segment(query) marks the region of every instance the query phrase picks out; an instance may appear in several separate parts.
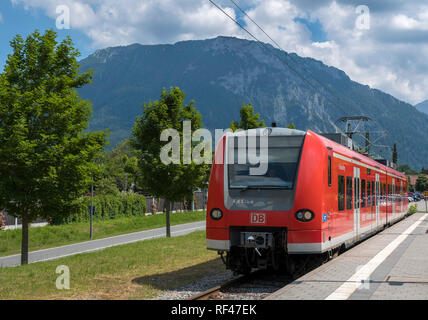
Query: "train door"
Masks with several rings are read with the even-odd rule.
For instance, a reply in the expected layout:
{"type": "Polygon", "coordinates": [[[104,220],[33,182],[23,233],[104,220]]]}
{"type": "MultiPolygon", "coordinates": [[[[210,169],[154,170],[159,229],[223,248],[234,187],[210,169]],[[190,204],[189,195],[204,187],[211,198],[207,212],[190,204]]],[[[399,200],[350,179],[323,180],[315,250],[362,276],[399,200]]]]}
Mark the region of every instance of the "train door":
{"type": "Polygon", "coordinates": [[[400,216],[402,212],[403,214],[403,200],[404,202],[403,193],[403,182],[404,181],[400,180],[400,216]]]}
{"type": "Polygon", "coordinates": [[[395,190],[395,180],[393,177],[392,182],[392,195],[391,199],[392,203],[392,216],[394,219],[395,215],[395,205],[396,201],[395,190]]]}
{"type": "Polygon", "coordinates": [[[354,225],[355,235],[358,236],[360,227],[360,168],[354,167],[354,225]]]}
{"type": "Polygon", "coordinates": [[[379,182],[379,174],[376,173],[375,180],[376,178],[375,189],[376,209],[376,226],[379,227],[380,223],[380,212],[379,208],[380,196],[379,191],[380,193],[379,182]]]}

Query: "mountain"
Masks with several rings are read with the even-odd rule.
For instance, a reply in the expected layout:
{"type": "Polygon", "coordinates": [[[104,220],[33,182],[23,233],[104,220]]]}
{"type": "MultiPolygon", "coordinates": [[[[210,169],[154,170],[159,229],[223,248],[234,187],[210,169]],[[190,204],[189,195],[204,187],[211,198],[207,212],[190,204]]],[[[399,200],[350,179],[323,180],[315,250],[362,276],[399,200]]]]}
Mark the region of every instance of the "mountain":
{"type": "Polygon", "coordinates": [[[416,105],[415,104],[416,109],[428,115],[428,100],[426,100],[422,102],[416,105]]]}
{"type": "MultiPolygon", "coordinates": [[[[342,71],[310,58],[304,58],[278,50],[267,44],[264,48],[256,42],[229,37],[218,37],[214,39],[186,41],[165,45],[144,45],[136,44],[99,50],[80,62],[82,71],[90,69],[94,71],[93,83],[80,89],[81,96],[92,101],[94,111],[90,129],[94,130],[110,128],[111,134],[111,145],[113,146],[130,135],[136,116],[142,114],[142,104],[159,99],[162,88],[178,86],[185,91],[188,100],[195,100],[195,105],[202,114],[204,126],[209,129],[228,128],[232,120],[238,120],[240,106],[251,101],[267,125],[275,121],[278,125],[285,126],[292,122],[301,130],[310,129],[317,132],[334,132],[334,124],[337,119],[346,116],[365,115],[375,120],[375,129],[390,132],[382,144],[392,145],[397,142],[399,164],[408,164],[414,168],[428,167],[428,116],[419,112],[412,106],[376,89],[354,82],[342,71]]],[[[386,150],[385,155],[390,158],[393,151],[386,150]]]]}

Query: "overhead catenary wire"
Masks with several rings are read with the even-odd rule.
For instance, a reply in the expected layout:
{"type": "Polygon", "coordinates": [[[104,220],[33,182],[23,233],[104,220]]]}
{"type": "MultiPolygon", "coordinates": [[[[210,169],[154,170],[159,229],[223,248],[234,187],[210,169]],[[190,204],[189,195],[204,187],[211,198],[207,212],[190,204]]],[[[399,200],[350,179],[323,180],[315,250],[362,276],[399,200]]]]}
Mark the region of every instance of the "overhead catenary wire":
{"type": "MultiPolygon", "coordinates": [[[[208,0],[221,11],[230,19],[254,39],[267,50],[273,54],[300,78],[312,88],[317,92],[319,92],[328,101],[344,114],[349,115],[339,104],[335,102],[317,88],[300,74],[297,70],[293,68],[281,57],[277,54],[271,50],[262,42],[243,26],[235,19],[228,14],[219,6],[212,0],[208,0]]],[[[284,52],[286,56],[290,58],[296,65],[300,63],[297,61],[280,46],[257,22],[253,19],[238,5],[236,1],[230,0],[241,13],[243,14],[255,25],[277,46],[280,51],[284,52]]],[[[323,88],[333,97],[339,101],[343,100],[336,95],[325,85],[316,78],[311,72],[307,70],[304,66],[300,65],[301,68],[317,83],[323,88]]],[[[356,101],[348,101],[353,104],[355,107],[360,108],[355,102],[356,101]]],[[[380,126],[380,124],[375,118],[374,121],[376,124],[380,126]]],[[[335,124],[332,124],[341,131],[335,124]]],[[[306,64],[304,60],[303,59],[303,64],[306,64]]]]}
{"type": "MultiPolygon", "coordinates": [[[[299,62],[294,59],[292,55],[288,54],[267,32],[265,32],[263,28],[253,19],[239,6],[235,0],[229,0],[230,2],[234,4],[237,9],[242,13],[254,24],[277,46],[279,50],[283,51],[286,55],[288,57],[292,60],[295,62],[293,63],[299,64],[299,62]]],[[[334,97],[339,101],[342,100],[341,98],[336,95],[326,86],[315,77],[312,73],[302,66],[301,66],[303,70],[311,76],[320,86],[324,88],[334,97]]],[[[326,98],[335,105],[347,116],[347,112],[338,105],[329,100],[327,96],[324,95],[325,99],[326,98]]],[[[349,102],[353,104],[354,106],[358,108],[359,107],[354,101],[350,100],[349,102]]],[[[370,119],[373,121],[379,126],[381,127],[379,122],[375,119],[370,119]]],[[[305,60],[303,58],[303,64],[306,64],[305,60]]],[[[336,127],[337,127],[335,123],[334,125],[336,127]]],[[[388,134],[387,130],[386,133],[388,134]]]]}
{"type": "MultiPolygon", "coordinates": [[[[347,112],[342,108],[335,102],[331,100],[328,96],[320,92],[318,88],[316,87],[304,77],[294,68],[286,61],[280,56],[275,52],[269,49],[269,47],[249,31],[235,19],[231,16],[224,10],[212,0],[208,0],[219,10],[242,29],[256,41],[260,45],[266,50],[272,54],[276,57],[292,71],[302,80],[306,83],[313,89],[314,89],[316,93],[321,93],[321,95],[325,97],[330,103],[338,108],[343,114],[347,115],[347,112]]],[[[281,51],[285,53],[287,56],[291,57],[286,51],[279,47],[281,51]]],[[[276,43],[267,33],[263,31],[263,33],[267,35],[275,44],[276,43]]],[[[248,17],[248,16],[238,5],[237,8],[241,11],[248,17]]],[[[337,98],[329,89],[323,86],[332,95],[337,98]]],[[[254,20],[250,18],[259,28],[261,28],[258,24],[254,22],[254,20]]],[[[312,76],[313,77],[320,85],[319,81],[312,76]]],[[[237,3],[233,2],[235,5],[237,3]]]]}

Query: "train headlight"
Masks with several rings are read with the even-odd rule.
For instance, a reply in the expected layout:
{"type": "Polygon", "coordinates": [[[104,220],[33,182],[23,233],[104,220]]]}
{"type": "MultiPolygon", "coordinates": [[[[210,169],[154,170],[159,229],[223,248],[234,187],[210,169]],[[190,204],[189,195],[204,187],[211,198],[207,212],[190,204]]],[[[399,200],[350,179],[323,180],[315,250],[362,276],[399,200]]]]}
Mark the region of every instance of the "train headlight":
{"type": "Polygon", "coordinates": [[[314,217],[314,213],[311,211],[306,209],[304,210],[297,211],[295,215],[296,219],[302,222],[306,222],[311,221],[314,217]]]}
{"type": "Polygon", "coordinates": [[[223,216],[223,214],[221,210],[219,209],[212,209],[210,213],[211,218],[214,220],[220,220],[223,216]]]}

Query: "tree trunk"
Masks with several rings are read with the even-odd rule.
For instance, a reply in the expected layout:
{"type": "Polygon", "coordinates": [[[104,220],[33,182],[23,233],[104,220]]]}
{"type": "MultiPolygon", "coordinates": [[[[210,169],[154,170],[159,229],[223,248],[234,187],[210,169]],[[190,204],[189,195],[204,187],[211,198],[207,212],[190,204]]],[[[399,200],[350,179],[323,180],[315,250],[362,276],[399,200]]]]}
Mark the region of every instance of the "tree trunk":
{"type": "Polygon", "coordinates": [[[170,226],[170,201],[166,199],[165,199],[166,217],[166,237],[171,237],[170,226]]]}
{"type": "Polygon", "coordinates": [[[22,216],[22,235],[21,254],[21,265],[25,265],[28,264],[28,245],[29,239],[28,235],[29,227],[29,222],[28,215],[29,214],[25,213],[22,216]]]}

